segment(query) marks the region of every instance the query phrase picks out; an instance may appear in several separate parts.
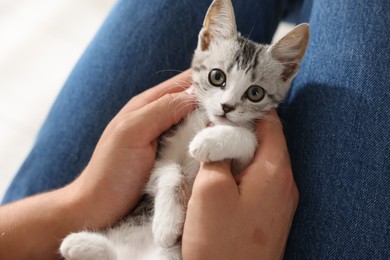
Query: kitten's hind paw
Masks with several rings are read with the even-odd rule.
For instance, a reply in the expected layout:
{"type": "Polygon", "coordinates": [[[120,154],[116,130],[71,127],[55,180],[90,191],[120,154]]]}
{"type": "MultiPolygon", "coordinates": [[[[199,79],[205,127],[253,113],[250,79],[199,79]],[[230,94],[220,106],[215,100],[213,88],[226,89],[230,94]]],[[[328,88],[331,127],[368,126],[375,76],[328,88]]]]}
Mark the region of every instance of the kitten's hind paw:
{"type": "Polygon", "coordinates": [[[182,229],[175,230],[164,225],[161,225],[161,223],[156,223],[158,222],[154,221],[153,226],[153,231],[155,243],[164,248],[170,248],[177,244],[182,232],[181,231],[182,229]]]}
{"type": "Polygon", "coordinates": [[[112,247],[111,243],[107,239],[107,238],[101,235],[96,233],[84,232],[79,233],[74,233],[67,236],[62,243],[60,247],[60,251],[63,257],[67,260],[94,260],[98,259],[111,260],[117,260],[116,254],[112,247]]]}

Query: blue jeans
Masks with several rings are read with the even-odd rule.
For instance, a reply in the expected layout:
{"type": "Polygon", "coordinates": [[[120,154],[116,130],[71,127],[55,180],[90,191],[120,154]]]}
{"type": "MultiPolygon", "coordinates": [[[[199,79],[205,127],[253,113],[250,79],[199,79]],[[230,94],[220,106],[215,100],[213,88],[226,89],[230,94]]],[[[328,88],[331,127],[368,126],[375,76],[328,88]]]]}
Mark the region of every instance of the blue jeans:
{"type": "MultiPolygon", "coordinates": [[[[347,0],[308,0],[304,2],[300,20],[311,22],[311,41],[300,72],[293,84],[292,90],[286,102],[279,110],[285,127],[294,173],[300,194],[300,202],[294,221],[285,253],[285,259],[390,259],[390,97],[390,2],[382,0],[363,1],[347,0]]],[[[204,16],[210,1],[170,0],[129,1],[120,0],[116,5],[73,71],[50,112],[39,134],[31,152],[19,171],[5,196],[3,204],[32,194],[60,187],[73,180],[85,167],[104,128],[121,107],[133,96],[173,75],[169,70],[183,70],[189,67],[192,54],[204,16]]],[[[256,41],[269,42],[286,5],[286,0],[248,0],[234,2],[239,31],[256,41]]]]}

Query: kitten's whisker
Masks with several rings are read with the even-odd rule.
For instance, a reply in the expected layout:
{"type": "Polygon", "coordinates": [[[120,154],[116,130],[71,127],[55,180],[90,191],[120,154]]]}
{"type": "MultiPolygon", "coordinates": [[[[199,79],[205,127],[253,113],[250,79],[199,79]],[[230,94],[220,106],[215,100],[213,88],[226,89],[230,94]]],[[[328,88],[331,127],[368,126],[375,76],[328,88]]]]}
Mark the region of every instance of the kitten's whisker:
{"type": "Polygon", "coordinates": [[[298,65],[302,63],[298,62],[276,62],[277,64],[282,65],[298,65]]]}
{"type": "Polygon", "coordinates": [[[183,85],[178,82],[176,82],[174,83],[176,87],[180,87],[182,90],[186,90],[187,88],[187,87],[183,85]]]}
{"type": "MultiPolygon", "coordinates": [[[[188,87],[184,85],[180,84],[182,82],[174,82],[174,85],[167,87],[164,91],[160,93],[160,97],[166,94],[171,92],[171,90],[178,87],[182,88],[183,91],[187,89],[188,87]]],[[[184,80],[183,82],[185,82],[184,80]]]]}
{"type": "Polygon", "coordinates": [[[183,79],[179,79],[177,80],[183,82],[188,83],[192,82],[192,79],[189,79],[189,81],[183,79]]]}
{"type": "Polygon", "coordinates": [[[262,118],[262,120],[264,120],[274,123],[279,124],[281,123],[278,117],[268,115],[264,115],[262,118]]]}
{"type": "Polygon", "coordinates": [[[260,121],[260,118],[256,119],[253,119],[249,120],[250,123],[254,125],[256,124],[259,119],[260,121]]]}
{"type": "Polygon", "coordinates": [[[183,70],[171,69],[166,69],[164,70],[160,70],[156,72],[156,74],[166,72],[176,72],[180,73],[185,72],[183,70]]]}
{"type": "Polygon", "coordinates": [[[190,100],[184,100],[177,104],[174,104],[177,100],[178,97],[177,97],[171,101],[170,104],[171,105],[175,105],[175,110],[178,106],[179,108],[179,110],[176,111],[180,111],[180,109],[182,109],[186,106],[189,105],[193,105],[195,104],[196,106],[197,102],[196,101],[190,100]],[[182,108],[179,107],[181,106],[184,105],[183,108],[182,108]]]}
{"type": "Polygon", "coordinates": [[[182,79],[180,80],[178,80],[186,85],[191,85],[192,83],[192,79],[190,79],[187,81],[182,79]]]}
{"type": "Polygon", "coordinates": [[[188,87],[184,85],[177,83],[175,83],[176,88],[177,87],[180,87],[183,92],[185,90],[188,89],[188,87]]]}
{"type": "MultiPolygon", "coordinates": [[[[191,81],[188,82],[184,80],[178,80],[178,81],[174,83],[176,84],[175,86],[171,86],[169,87],[164,91],[160,94],[160,97],[168,93],[171,89],[181,85],[184,91],[187,87],[185,86],[191,85],[191,81]],[[178,84],[181,82],[183,85],[178,84]]],[[[175,72],[180,73],[184,72],[183,70],[171,69],[163,69],[165,70],[160,70],[154,73],[157,73],[155,74],[166,72],[175,72]]]]}
{"type": "Polygon", "coordinates": [[[256,20],[252,27],[248,36],[247,37],[248,41],[253,31],[259,20],[260,16],[257,16],[256,20]]]}
{"type": "Polygon", "coordinates": [[[183,109],[184,109],[189,106],[191,106],[195,103],[193,102],[183,102],[178,104],[177,104],[175,108],[175,112],[178,113],[183,109]]]}
{"type": "Polygon", "coordinates": [[[176,88],[177,86],[178,85],[173,85],[168,87],[166,89],[160,93],[159,97],[161,97],[165,95],[166,94],[170,93],[172,89],[176,88]]]}

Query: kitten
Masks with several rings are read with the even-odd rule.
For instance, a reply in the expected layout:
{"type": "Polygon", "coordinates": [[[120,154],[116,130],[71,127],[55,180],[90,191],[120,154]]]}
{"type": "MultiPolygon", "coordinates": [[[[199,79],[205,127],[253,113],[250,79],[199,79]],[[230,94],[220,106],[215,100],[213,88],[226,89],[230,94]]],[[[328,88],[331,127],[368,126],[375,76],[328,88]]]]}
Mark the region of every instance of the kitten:
{"type": "Polygon", "coordinates": [[[305,53],[309,36],[309,26],[305,24],[298,25],[283,38],[271,46],[257,44],[243,37],[237,32],[233,7],[230,0],[214,0],[209,9],[199,36],[198,46],[194,54],[192,65],[193,85],[198,104],[198,109],[189,114],[175,129],[163,137],[162,145],[152,173],[146,186],[143,199],[131,215],[107,230],[99,232],[83,232],[71,234],[64,239],[60,249],[61,253],[66,259],[91,260],[102,259],[181,259],[181,247],[180,243],[186,212],[186,207],[194,180],[199,168],[199,161],[210,162],[233,158],[233,172],[238,173],[250,163],[258,143],[254,133],[254,125],[256,120],[264,117],[269,110],[277,106],[285,97],[292,81],[299,69],[299,64],[305,53]]]}

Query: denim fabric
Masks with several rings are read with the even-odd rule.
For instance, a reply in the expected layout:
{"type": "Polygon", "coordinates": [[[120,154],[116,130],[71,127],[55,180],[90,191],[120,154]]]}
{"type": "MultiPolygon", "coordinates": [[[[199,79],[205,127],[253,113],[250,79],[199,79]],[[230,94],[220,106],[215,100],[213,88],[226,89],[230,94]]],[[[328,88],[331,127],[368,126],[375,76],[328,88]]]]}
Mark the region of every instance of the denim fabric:
{"type": "MultiPolygon", "coordinates": [[[[390,2],[382,0],[363,1],[347,0],[306,0],[303,5],[300,20],[311,22],[311,38],[306,56],[286,104],[281,106],[280,112],[285,128],[294,172],[301,198],[286,250],[285,259],[390,259],[390,164],[390,72],[390,2]]],[[[32,151],[19,171],[5,196],[3,204],[32,194],[60,187],[73,180],[85,167],[104,128],[121,107],[133,96],[173,75],[169,70],[183,70],[189,67],[193,49],[197,42],[197,36],[210,1],[140,0],[120,0],[116,5],[73,71],[43,125],[32,151]]],[[[234,2],[238,27],[242,34],[261,42],[269,42],[285,7],[287,0],[246,0],[234,2]]]]}
{"type": "Polygon", "coordinates": [[[294,172],[300,193],[300,202],[285,255],[285,259],[390,259],[390,72],[390,1],[321,0],[313,2],[310,16],[311,32],[310,44],[299,75],[294,82],[290,97],[282,110],[294,172]]]}

